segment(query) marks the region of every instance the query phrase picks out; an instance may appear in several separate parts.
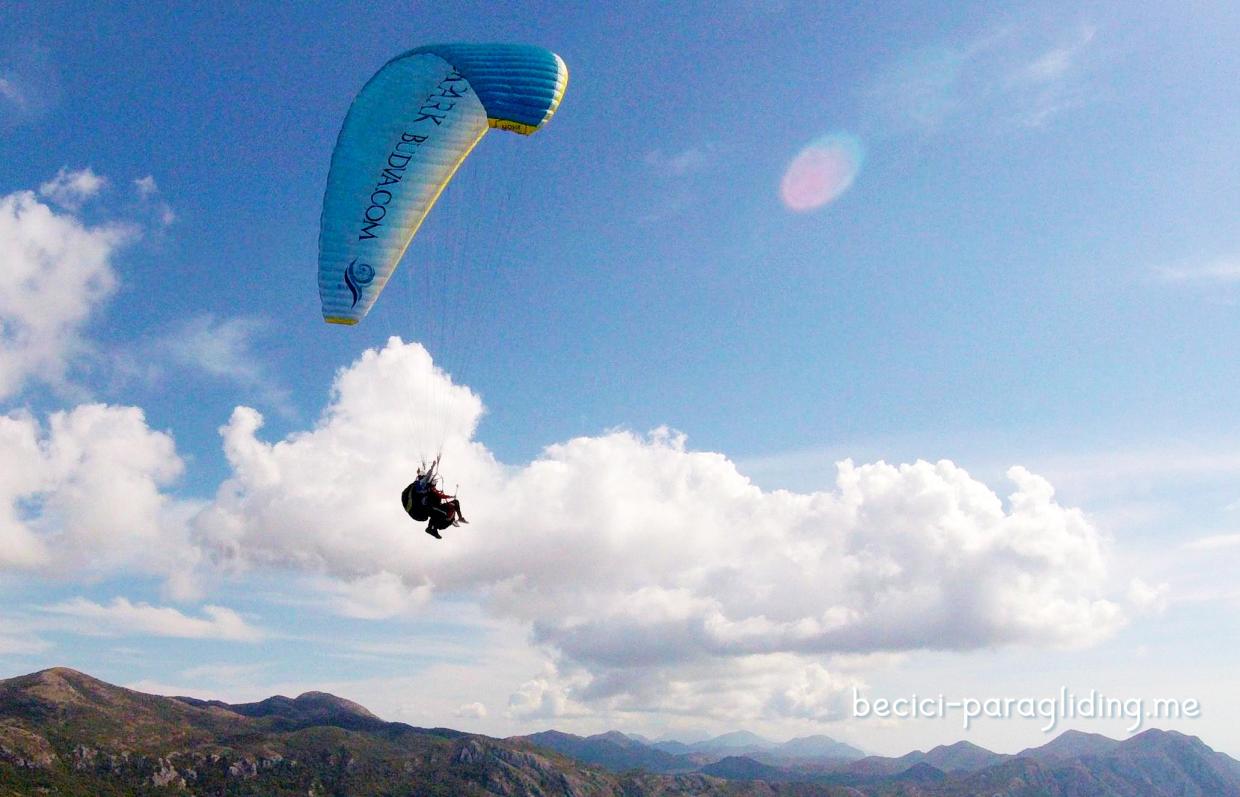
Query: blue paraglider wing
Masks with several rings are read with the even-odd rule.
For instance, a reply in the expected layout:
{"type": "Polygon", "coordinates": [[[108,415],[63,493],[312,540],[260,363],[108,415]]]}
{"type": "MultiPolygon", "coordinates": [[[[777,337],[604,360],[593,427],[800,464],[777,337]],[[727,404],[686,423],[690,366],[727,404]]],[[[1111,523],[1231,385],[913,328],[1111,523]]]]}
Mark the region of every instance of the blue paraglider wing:
{"type": "Polygon", "coordinates": [[[421,223],[462,162],[491,127],[529,135],[546,124],[558,108],[567,83],[567,69],[558,55],[537,46],[508,44],[448,44],[423,47],[401,54],[384,65],[360,91],[346,115],[332,158],[322,211],[319,248],[319,287],[325,321],[353,325],[365,316],[392,274],[421,223]]]}

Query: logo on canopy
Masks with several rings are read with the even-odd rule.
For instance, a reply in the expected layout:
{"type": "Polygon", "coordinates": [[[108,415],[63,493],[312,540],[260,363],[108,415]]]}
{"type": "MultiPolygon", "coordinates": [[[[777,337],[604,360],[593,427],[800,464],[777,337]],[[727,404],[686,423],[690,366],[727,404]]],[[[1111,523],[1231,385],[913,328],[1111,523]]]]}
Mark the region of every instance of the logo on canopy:
{"type": "Polygon", "coordinates": [[[358,258],[354,258],[346,268],[344,272],[345,283],[353,297],[353,301],[351,306],[355,306],[360,298],[362,287],[372,282],[375,276],[374,267],[366,263],[359,263],[358,258]]]}

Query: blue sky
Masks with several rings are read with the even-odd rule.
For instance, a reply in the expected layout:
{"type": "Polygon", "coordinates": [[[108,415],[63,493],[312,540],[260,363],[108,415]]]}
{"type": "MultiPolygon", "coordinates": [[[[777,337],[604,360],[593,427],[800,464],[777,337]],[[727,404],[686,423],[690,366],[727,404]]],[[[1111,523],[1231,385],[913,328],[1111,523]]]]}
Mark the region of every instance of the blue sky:
{"type": "MultiPolygon", "coordinates": [[[[1202,700],[1205,716],[1178,726],[1235,755],[1240,743],[1225,715],[1240,702],[1230,679],[1240,504],[1235,345],[1240,287],[1239,16],[1225,4],[1040,4],[1014,12],[985,4],[894,4],[862,10],[776,2],[618,8],[379,3],[212,10],[45,2],[0,10],[0,262],[13,277],[0,292],[0,411],[7,416],[0,495],[0,675],[66,663],[116,682],[237,700],[326,687],[393,719],[501,734],[556,728],[693,734],[747,727],[778,738],[818,731],[885,753],[960,739],[955,724],[848,721],[841,701],[855,683],[877,694],[1086,690],[1202,700]],[[489,135],[451,185],[371,316],[352,330],[322,324],[315,282],[319,212],[331,149],[352,95],[389,56],[422,43],[523,40],[556,50],[571,69],[567,97],[548,129],[530,138],[489,135]],[[435,548],[394,504],[428,428],[420,401],[435,404],[448,470],[476,521],[435,548]],[[852,180],[824,205],[795,211],[780,196],[799,154],[822,140],[854,142],[852,180]]],[[[967,738],[1008,751],[1038,742],[1036,722],[983,723],[967,738]]],[[[1123,722],[1080,726],[1122,736],[1123,722]]]]}

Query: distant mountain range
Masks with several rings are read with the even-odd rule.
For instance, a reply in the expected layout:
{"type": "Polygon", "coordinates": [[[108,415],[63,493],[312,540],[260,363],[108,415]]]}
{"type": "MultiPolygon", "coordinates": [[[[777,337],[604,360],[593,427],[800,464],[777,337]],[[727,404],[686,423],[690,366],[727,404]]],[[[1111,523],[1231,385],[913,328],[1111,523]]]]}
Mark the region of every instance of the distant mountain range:
{"type": "Polygon", "coordinates": [[[677,773],[701,771],[713,774],[707,767],[726,758],[747,757],[758,763],[774,766],[802,763],[833,764],[864,758],[865,752],[822,735],[796,738],[784,743],[776,743],[746,731],[733,732],[704,741],[688,744],[677,741],[652,741],[636,735],[613,731],[586,737],[582,737],[553,730],[521,737],[511,738],[556,751],[584,763],[597,765],[616,772],[638,769],[659,773],[677,773]]]}
{"type": "Polygon", "coordinates": [[[117,687],[72,670],[59,668],[0,681],[0,797],[41,794],[65,797],[120,797],[124,795],[368,796],[391,795],[520,795],[527,797],[871,797],[1240,797],[1240,762],[1214,751],[1195,737],[1154,729],[1123,741],[1071,730],[1040,747],[1005,756],[963,741],[895,758],[872,756],[821,735],[777,743],[741,731],[690,745],[612,732],[585,737],[553,731],[501,740],[442,728],[427,729],[386,722],[355,703],[320,692],[243,704],[149,695],[117,687]]]}

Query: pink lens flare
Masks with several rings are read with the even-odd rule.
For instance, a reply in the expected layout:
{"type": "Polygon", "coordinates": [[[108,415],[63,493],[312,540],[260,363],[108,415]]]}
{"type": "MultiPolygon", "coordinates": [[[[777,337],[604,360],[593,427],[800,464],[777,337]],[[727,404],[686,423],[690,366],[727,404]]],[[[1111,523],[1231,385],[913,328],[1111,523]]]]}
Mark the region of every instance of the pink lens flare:
{"type": "Polygon", "coordinates": [[[789,209],[799,212],[806,212],[823,206],[839,197],[852,185],[860,169],[863,157],[862,145],[855,137],[844,133],[834,133],[818,139],[806,146],[789,165],[781,181],[780,191],[782,200],[789,209]]]}

